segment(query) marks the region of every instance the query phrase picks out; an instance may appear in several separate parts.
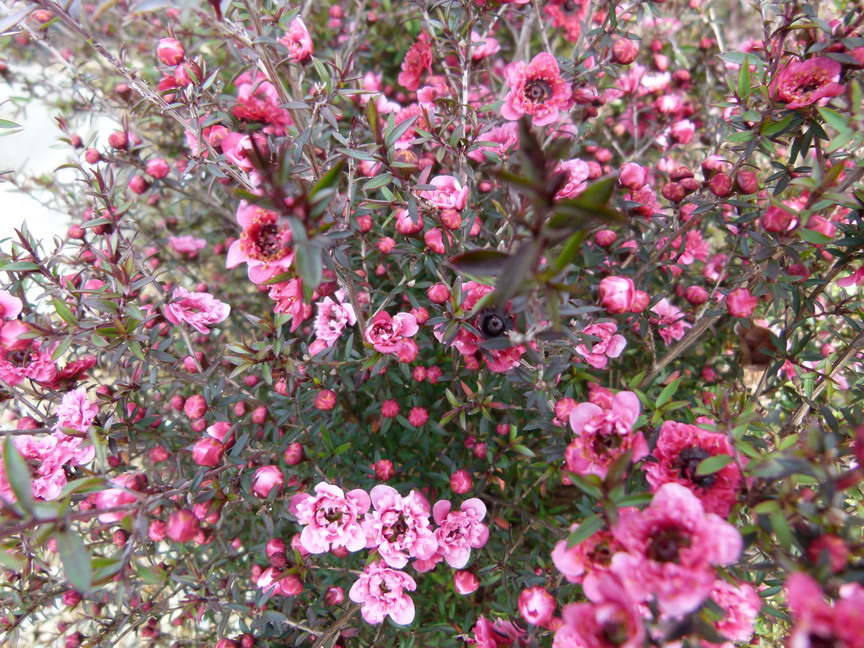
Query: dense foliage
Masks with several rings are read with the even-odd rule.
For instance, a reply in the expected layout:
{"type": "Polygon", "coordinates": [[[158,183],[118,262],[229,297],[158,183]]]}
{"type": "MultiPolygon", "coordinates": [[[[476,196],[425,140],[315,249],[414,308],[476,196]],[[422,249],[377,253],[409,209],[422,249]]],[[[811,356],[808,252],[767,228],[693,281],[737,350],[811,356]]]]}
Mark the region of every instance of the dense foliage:
{"type": "Polygon", "coordinates": [[[278,0],[134,1],[0,1],[0,71],[24,110],[29,100],[49,103],[70,161],[52,177],[0,176],[5,183],[69,215],[69,231],[40,242],[22,225],[0,254],[0,396],[4,404],[0,474],[0,637],[26,645],[107,646],[128,637],[151,646],[548,646],[574,648],[753,644],[807,648],[864,646],[862,544],[864,199],[864,10],[857,1],[804,1],[430,0],[287,3],[278,0]],[[90,132],[96,116],[115,120],[115,129],[90,132]]]}

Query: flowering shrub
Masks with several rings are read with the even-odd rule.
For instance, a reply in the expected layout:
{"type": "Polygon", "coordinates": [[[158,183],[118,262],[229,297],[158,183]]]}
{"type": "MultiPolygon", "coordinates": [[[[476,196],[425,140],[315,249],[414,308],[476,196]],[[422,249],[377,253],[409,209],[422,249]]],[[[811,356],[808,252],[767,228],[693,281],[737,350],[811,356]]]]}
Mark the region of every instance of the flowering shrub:
{"type": "Polygon", "coordinates": [[[130,637],[151,646],[397,646],[710,647],[742,642],[808,648],[862,646],[864,370],[864,184],[864,15],[859,4],[768,0],[758,6],[714,1],[431,0],[285,3],[268,0],[110,1],[8,0],[0,3],[0,75],[51,104],[69,161],[54,179],[5,174],[3,180],[69,216],[68,231],[40,242],[22,225],[0,251],[0,437],[0,631],[5,640],[30,645],[102,646],[130,637]],[[116,127],[89,133],[95,116],[112,119],[116,127]]]}

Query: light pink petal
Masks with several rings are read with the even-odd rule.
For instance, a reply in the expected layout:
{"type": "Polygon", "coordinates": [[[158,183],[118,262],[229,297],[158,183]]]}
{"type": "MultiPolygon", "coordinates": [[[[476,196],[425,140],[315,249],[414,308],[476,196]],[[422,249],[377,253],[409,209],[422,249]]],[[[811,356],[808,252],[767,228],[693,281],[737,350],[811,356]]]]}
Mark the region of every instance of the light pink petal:
{"type": "Polygon", "coordinates": [[[626,421],[631,425],[639,416],[641,412],[641,402],[634,392],[626,391],[622,391],[614,396],[612,402],[612,412],[620,419],[626,421]]]}
{"type": "Polygon", "coordinates": [[[464,502],[460,507],[462,511],[474,511],[477,520],[483,520],[487,511],[485,504],[479,498],[470,498],[464,502]]]}
{"type": "Polygon", "coordinates": [[[446,518],[452,507],[451,502],[447,500],[438,500],[433,507],[433,518],[436,524],[440,525],[446,518]]]}
{"type": "Polygon", "coordinates": [[[606,352],[606,355],[611,358],[617,358],[623,351],[626,346],[626,339],[620,335],[613,335],[609,342],[606,352]]]}
{"type": "Polygon", "coordinates": [[[14,319],[22,312],[23,304],[21,300],[5,290],[0,290],[0,316],[6,319],[14,319]]]}
{"type": "Polygon", "coordinates": [[[392,487],[385,485],[376,485],[370,492],[370,496],[371,502],[375,509],[380,509],[389,505],[394,501],[399,498],[398,492],[392,487]]]}
{"type": "Polygon", "coordinates": [[[603,413],[603,410],[598,406],[592,403],[580,403],[571,411],[569,420],[572,431],[576,434],[580,434],[586,423],[596,416],[603,413]]]}
{"type": "Polygon", "coordinates": [[[454,569],[461,569],[467,565],[470,558],[470,548],[461,546],[449,550],[445,555],[445,560],[450,567],[454,569]]]}
{"type": "Polygon", "coordinates": [[[226,268],[232,268],[237,266],[246,261],[246,255],[242,252],[239,239],[230,244],[226,259],[226,268]]]}
{"type": "Polygon", "coordinates": [[[368,493],[361,489],[355,489],[347,493],[347,498],[355,503],[358,508],[360,514],[366,513],[369,509],[371,504],[371,499],[368,493]]]}
{"type": "Polygon", "coordinates": [[[390,609],[389,614],[390,618],[396,623],[400,625],[405,625],[409,624],[414,620],[415,614],[415,607],[413,601],[409,596],[405,595],[390,609]]]}

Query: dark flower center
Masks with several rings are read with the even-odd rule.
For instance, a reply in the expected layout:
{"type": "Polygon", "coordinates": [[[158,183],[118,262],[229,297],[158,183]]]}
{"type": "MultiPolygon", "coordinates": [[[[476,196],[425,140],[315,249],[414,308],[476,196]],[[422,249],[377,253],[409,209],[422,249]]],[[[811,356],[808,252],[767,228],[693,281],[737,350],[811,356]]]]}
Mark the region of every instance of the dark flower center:
{"type": "Polygon", "coordinates": [[[649,558],[658,562],[678,562],[681,549],[686,548],[690,546],[690,539],[684,534],[683,530],[677,527],[660,530],[654,534],[649,545],[647,553],[649,558]]]}
{"type": "Polygon", "coordinates": [[[496,310],[490,309],[481,312],[479,316],[479,329],[484,338],[494,338],[499,337],[505,333],[509,328],[508,316],[496,310]]]}
{"type": "Polygon", "coordinates": [[[601,636],[605,641],[614,646],[619,646],[625,643],[628,638],[628,631],[626,625],[619,620],[615,619],[611,619],[601,624],[601,636]]]}
{"type": "Polygon", "coordinates": [[[808,635],[810,648],[839,648],[845,644],[832,635],[826,636],[819,635],[814,632],[808,635]]]}
{"type": "Polygon", "coordinates": [[[403,536],[408,531],[408,525],[404,517],[404,515],[400,514],[399,518],[394,524],[387,528],[383,529],[382,534],[389,542],[394,542],[403,536]]]}
{"type": "Polygon", "coordinates": [[[343,514],[342,510],[334,509],[326,509],[324,515],[325,519],[330,523],[337,522],[341,521],[343,514]]]}
{"type": "Polygon", "coordinates": [[[561,5],[562,12],[566,14],[573,14],[577,12],[579,6],[574,0],[568,0],[561,5]]]}
{"type": "Polygon", "coordinates": [[[23,367],[28,364],[29,356],[29,350],[24,349],[10,352],[6,355],[6,359],[12,364],[16,366],[23,367]]]}
{"type": "Polygon", "coordinates": [[[543,103],[551,97],[552,93],[552,88],[550,83],[543,79],[531,79],[525,86],[524,92],[526,99],[536,104],[543,103]]]}
{"type": "Polygon", "coordinates": [[[280,251],[282,247],[279,229],[275,224],[269,224],[260,228],[256,242],[256,246],[262,256],[269,257],[280,251]]]}
{"type": "Polygon", "coordinates": [[[683,450],[679,455],[675,463],[679,469],[681,477],[687,479],[697,486],[706,489],[711,487],[714,483],[715,479],[715,475],[711,474],[705,475],[698,475],[697,470],[701,461],[711,456],[707,451],[700,447],[690,447],[683,450]]]}

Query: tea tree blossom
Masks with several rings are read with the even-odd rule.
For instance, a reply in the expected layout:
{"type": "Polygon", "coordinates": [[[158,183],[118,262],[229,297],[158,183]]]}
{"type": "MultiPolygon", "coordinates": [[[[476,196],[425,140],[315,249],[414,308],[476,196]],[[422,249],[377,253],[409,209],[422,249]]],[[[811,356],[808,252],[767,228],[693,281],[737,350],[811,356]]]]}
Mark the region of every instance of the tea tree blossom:
{"type": "Polygon", "coordinates": [[[172,323],[177,324],[183,323],[188,324],[204,335],[211,331],[208,327],[225,321],[230,313],[230,306],[214,298],[211,294],[204,292],[190,292],[181,286],[177,286],[174,290],[172,296],[172,301],[164,306],[164,312],[166,319],[172,323]]]}
{"type": "Polygon", "coordinates": [[[432,56],[431,40],[428,33],[423,29],[419,35],[417,40],[409,49],[401,65],[401,71],[398,77],[398,82],[404,87],[409,90],[417,90],[420,86],[420,81],[424,72],[431,72],[432,56]]]}
{"type": "Polygon", "coordinates": [[[373,510],[367,514],[362,524],[367,540],[367,548],[375,548],[389,567],[400,569],[408,563],[410,557],[427,560],[433,556],[438,548],[438,544],[429,523],[429,504],[425,497],[417,491],[411,491],[408,496],[402,496],[392,487],[385,485],[376,485],[370,493],[373,510]]]}
{"type": "Polygon", "coordinates": [[[599,579],[595,587],[585,591],[591,602],[583,603],[573,603],[565,606],[562,615],[564,623],[556,632],[553,642],[553,648],[638,648],[644,644],[646,633],[641,614],[637,604],[622,585],[613,577],[607,574],[599,579]]]}
{"type": "Polygon", "coordinates": [[[657,316],[652,318],[652,322],[657,326],[659,335],[667,345],[671,345],[673,341],[681,340],[692,325],[685,321],[685,313],[673,305],[665,297],[656,304],[650,310],[657,316]]]}
{"type": "Polygon", "coordinates": [[[86,434],[99,411],[98,405],[87,400],[86,390],[82,387],[66,393],[63,397],[60,405],[55,412],[59,419],[53,428],[58,431],[64,428],[72,429],[82,434],[86,434]]]}
{"type": "Polygon", "coordinates": [[[618,358],[626,346],[626,340],[623,336],[616,333],[617,325],[613,322],[601,322],[596,324],[592,324],[584,328],[582,333],[587,336],[593,336],[600,339],[596,342],[578,345],[576,349],[577,353],[583,357],[588,364],[596,369],[603,369],[607,366],[609,358],[618,358]]]}
{"type": "Polygon", "coordinates": [[[524,114],[531,115],[534,126],[545,126],[558,120],[560,112],[569,110],[573,106],[572,91],[569,84],[562,78],[556,59],[551,54],[543,52],[535,56],[529,64],[520,61],[509,64],[505,70],[506,81],[510,90],[501,109],[504,118],[513,121],[517,120],[524,114]]]}
{"type": "Polygon", "coordinates": [[[344,547],[353,553],[366,547],[366,538],[361,527],[361,517],[369,510],[371,503],[369,495],[361,489],[355,489],[346,493],[341,489],[324,481],[315,486],[315,495],[301,492],[292,498],[290,508],[301,524],[305,525],[300,537],[303,547],[312,554],[324,553],[334,547],[344,547]]]}
{"type": "MultiPolygon", "coordinates": [[[[609,570],[612,556],[623,549],[610,530],[602,529],[595,532],[583,541],[570,546],[568,540],[563,540],[556,544],[551,554],[553,562],[556,567],[569,582],[576,583],[581,583],[586,576],[593,575],[597,576],[609,570]]],[[[576,531],[580,525],[576,524],[570,527],[571,532],[576,531]]]]}
{"type": "Polygon", "coordinates": [[[484,546],[489,536],[489,529],[482,521],[486,514],[486,508],[482,501],[476,498],[472,498],[463,502],[458,511],[452,510],[452,504],[447,500],[439,500],[433,507],[433,518],[438,527],[434,532],[438,547],[438,554],[443,557],[449,566],[455,569],[461,569],[468,564],[472,548],[477,549],[484,546]]]}
{"type": "Polygon", "coordinates": [[[318,312],[314,321],[314,326],[316,337],[325,342],[328,347],[332,347],[341,335],[346,326],[353,326],[357,321],[352,305],[342,302],[345,294],[340,291],[335,296],[341,301],[335,301],[329,297],[325,297],[317,304],[318,312]]]}
{"type": "Polygon", "coordinates": [[[792,109],[802,108],[842,94],[845,87],[839,83],[841,65],[836,60],[818,56],[801,61],[792,61],[778,73],[771,85],[772,90],[777,99],[785,103],[787,108],[792,109]]]}
{"type": "Polygon", "coordinates": [[[388,615],[392,621],[399,625],[406,625],[414,621],[415,611],[413,600],[407,593],[416,589],[416,584],[413,578],[404,572],[393,569],[379,561],[367,565],[364,572],[352,586],[349,592],[349,598],[356,603],[361,604],[361,615],[366,622],[372,624],[381,624],[388,615]]]}
{"type": "Polygon", "coordinates": [[[260,284],[288,270],[293,260],[294,252],[290,245],[292,238],[287,222],[282,221],[276,213],[242,201],[237,212],[237,222],[243,229],[239,239],[231,243],[226,260],[226,268],[233,268],[243,263],[247,264],[250,281],[260,284]]]}
{"type": "Polygon", "coordinates": [[[407,313],[399,313],[393,316],[384,311],[380,311],[369,321],[365,334],[366,341],[377,351],[383,353],[390,353],[401,357],[411,350],[411,342],[409,338],[413,337],[419,329],[414,315],[407,313]]]}
{"type": "Polygon", "coordinates": [[[301,62],[305,61],[311,57],[314,49],[312,40],[308,30],[302,19],[298,16],[292,20],[286,33],[283,37],[279,38],[279,42],[288,48],[291,59],[296,62],[301,62]]]}

